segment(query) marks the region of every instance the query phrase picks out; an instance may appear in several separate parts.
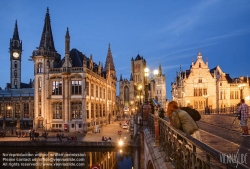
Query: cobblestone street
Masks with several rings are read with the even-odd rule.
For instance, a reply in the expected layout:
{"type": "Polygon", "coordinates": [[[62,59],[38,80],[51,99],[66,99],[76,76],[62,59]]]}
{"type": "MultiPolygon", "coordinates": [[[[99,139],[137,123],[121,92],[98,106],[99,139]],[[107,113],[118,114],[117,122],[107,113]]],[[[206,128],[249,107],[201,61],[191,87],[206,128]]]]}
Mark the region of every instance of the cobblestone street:
{"type": "MultiPolygon", "coordinates": [[[[204,130],[209,133],[216,135],[225,139],[233,142],[249,149],[250,147],[250,137],[244,137],[240,136],[241,130],[240,126],[239,121],[235,116],[236,115],[217,114],[212,114],[210,115],[202,115],[202,116],[201,120],[197,122],[198,125],[200,129],[204,130]]],[[[248,128],[250,125],[250,119],[248,122],[248,128]]]]}

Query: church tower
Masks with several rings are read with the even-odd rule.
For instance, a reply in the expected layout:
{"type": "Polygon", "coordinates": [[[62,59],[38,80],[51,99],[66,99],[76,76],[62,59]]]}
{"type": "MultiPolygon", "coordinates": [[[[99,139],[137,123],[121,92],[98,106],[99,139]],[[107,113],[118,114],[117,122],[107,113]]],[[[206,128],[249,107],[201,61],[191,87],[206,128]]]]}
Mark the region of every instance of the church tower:
{"type": "Polygon", "coordinates": [[[15,23],[15,26],[13,36],[10,40],[10,45],[9,49],[10,57],[10,88],[15,89],[13,88],[20,89],[21,87],[21,63],[22,47],[22,43],[19,38],[18,28],[17,24],[17,20],[15,23]]]}
{"type": "Polygon", "coordinates": [[[166,78],[165,74],[162,73],[162,68],[160,63],[158,70],[158,75],[155,76],[155,93],[157,97],[158,102],[161,106],[161,107],[165,109],[166,107],[166,78]]]}
{"type": "Polygon", "coordinates": [[[49,85],[50,87],[48,78],[49,72],[49,68],[53,68],[60,60],[60,56],[55,49],[53,37],[52,32],[49,10],[47,7],[46,17],[45,15],[44,25],[41,38],[39,47],[37,47],[37,49],[33,51],[32,55],[32,59],[34,63],[34,85],[35,83],[34,90],[34,105],[36,105],[34,109],[34,116],[35,124],[36,124],[35,128],[41,128],[42,126],[46,126],[42,123],[45,121],[50,119],[48,110],[49,102],[48,100],[49,96],[49,91],[48,87],[49,85]]]}
{"type": "Polygon", "coordinates": [[[116,98],[116,80],[117,82],[116,72],[114,64],[111,50],[110,46],[110,42],[108,46],[108,51],[106,59],[104,71],[106,72],[107,84],[108,82],[107,92],[108,100],[110,100],[107,105],[107,111],[109,114],[108,113],[108,118],[109,120],[112,114],[113,116],[115,112],[115,105],[111,100],[116,98]]]}

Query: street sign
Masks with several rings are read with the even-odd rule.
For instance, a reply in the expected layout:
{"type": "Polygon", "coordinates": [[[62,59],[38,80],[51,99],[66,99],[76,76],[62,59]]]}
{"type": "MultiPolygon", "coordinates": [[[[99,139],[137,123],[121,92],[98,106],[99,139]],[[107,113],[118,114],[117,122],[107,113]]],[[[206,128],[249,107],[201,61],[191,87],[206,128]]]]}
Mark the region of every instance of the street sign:
{"type": "Polygon", "coordinates": [[[97,164],[93,164],[91,168],[92,169],[100,169],[100,166],[97,164]]]}
{"type": "Polygon", "coordinates": [[[122,131],[118,131],[118,135],[121,135],[122,133],[122,131]]]}

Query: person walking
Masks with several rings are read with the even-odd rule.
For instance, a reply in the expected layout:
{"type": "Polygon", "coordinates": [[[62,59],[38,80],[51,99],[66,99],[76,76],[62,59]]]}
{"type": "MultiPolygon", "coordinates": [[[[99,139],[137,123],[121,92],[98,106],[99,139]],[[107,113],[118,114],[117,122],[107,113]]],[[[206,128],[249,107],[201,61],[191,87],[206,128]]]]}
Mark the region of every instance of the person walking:
{"type": "Polygon", "coordinates": [[[31,141],[32,139],[32,132],[31,127],[29,130],[29,135],[31,141]]]}
{"type": "Polygon", "coordinates": [[[171,101],[168,105],[167,113],[166,114],[168,117],[171,125],[178,129],[182,130],[183,132],[192,136],[198,140],[201,140],[198,126],[197,125],[190,115],[185,111],[180,109],[177,102],[175,101],[171,101]]]}
{"type": "Polygon", "coordinates": [[[241,116],[240,121],[240,125],[242,129],[242,133],[241,136],[250,136],[248,131],[248,127],[247,123],[249,114],[249,108],[247,104],[246,104],[244,99],[241,99],[240,101],[240,105],[238,109],[238,113],[239,112],[241,116]]]}

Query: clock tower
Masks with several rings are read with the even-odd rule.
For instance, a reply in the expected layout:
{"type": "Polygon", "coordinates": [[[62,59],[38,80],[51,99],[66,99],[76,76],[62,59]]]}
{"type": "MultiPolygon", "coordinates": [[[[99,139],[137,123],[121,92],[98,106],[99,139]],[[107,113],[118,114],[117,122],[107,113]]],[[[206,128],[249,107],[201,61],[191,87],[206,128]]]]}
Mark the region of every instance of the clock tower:
{"type": "Polygon", "coordinates": [[[10,46],[9,50],[10,56],[10,85],[9,87],[13,89],[15,88],[17,89],[21,88],[21,61],[22,47],[22,43],[19,38],[18,28],[17,24],[17,20],[16,19],[15,26],[13,36],[14,37],[10,39],[10,46]]]}

